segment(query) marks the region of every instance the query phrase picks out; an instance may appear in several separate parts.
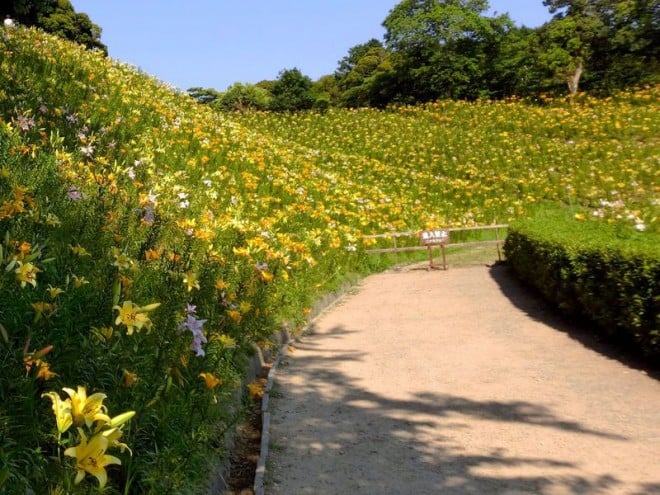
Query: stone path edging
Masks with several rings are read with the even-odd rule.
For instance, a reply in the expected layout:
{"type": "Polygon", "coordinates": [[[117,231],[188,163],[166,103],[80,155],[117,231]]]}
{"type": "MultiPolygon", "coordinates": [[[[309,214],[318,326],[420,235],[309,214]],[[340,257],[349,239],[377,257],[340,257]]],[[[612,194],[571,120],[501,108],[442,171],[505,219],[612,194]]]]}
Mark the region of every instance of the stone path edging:
{"type": "Polygon", "coordinates": [[[270,423],[271,413],[269,408],[270,404],[270,395],[274,382],[278,367],[282,359],[287,356],[289,347],[299,338],[309,333],[315,321],[337,305],[355,285],[350,284],[343,287],[338,291],[331,294],[318,303],[313,316],[296,336],[292,337],[286,328],[283,329],[278,338],[279,349],[268,373],[267,382],[262,399],[262,426],[260,450],[260,455],[257,464],[253,488],[255,495],[265,495],[265,482],[266,466],[268,455],[268,448],[270,441],[270,423]]]}

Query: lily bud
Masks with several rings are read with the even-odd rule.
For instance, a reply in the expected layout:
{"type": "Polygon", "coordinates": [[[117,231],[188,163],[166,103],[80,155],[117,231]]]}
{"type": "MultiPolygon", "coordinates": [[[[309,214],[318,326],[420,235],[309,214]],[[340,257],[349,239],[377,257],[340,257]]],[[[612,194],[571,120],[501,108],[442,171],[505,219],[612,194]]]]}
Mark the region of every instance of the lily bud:
{"type": "Polygon", "coordinates": [[[111,428],[115,428],[125,423],[133,417],[137,413],[134,411],[128,411],[112,418],[107,424],[111,428]]]}

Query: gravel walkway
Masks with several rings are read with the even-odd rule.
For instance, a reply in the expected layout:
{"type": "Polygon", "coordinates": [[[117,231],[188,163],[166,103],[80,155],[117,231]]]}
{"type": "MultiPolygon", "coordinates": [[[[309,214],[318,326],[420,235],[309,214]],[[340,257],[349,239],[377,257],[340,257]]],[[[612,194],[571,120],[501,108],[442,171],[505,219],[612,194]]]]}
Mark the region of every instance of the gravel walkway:
{"type": "Polygon", "coordinates": [[[451,268],[447,271],[408,270],[367,277],[358,289],[316,320],[309,334],[298,340],[278,366],[271,395],[270,446],[266,471],[266,495],[427,494],[609,494],[645,495],[660,494],[660,382],[614,356],[571,323],[556,318],[544,305],[528,295],[512,278],[506,266],[451,268]]]}

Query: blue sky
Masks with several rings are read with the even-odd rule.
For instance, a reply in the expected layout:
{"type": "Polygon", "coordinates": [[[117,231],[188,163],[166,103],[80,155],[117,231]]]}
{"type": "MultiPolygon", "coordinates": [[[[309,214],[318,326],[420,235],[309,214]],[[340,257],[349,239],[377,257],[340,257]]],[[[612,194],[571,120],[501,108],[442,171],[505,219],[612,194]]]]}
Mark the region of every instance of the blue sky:
{"type": "MultiPolygon", "coordinates": [[[[323,75],[333,73],[339,60],[345,56],[350,48],[373,38],[382,39],[384,32],[381,23],[398,0],[132,0],[72,0],[75,11],[87,13],[103,30],[102,42],[107,45],[111,57],[134,65],[159,79],[182,89],[198,86],[223,90],[235,82],[256,82],[266,79],[276,79],[281,70],[296,67],[314,80],[323,75]]],[[[550,19],[550,15],[540,0],[490,0],[491,12],[508,13],[517,24],[535,28],[550,19]]]]}

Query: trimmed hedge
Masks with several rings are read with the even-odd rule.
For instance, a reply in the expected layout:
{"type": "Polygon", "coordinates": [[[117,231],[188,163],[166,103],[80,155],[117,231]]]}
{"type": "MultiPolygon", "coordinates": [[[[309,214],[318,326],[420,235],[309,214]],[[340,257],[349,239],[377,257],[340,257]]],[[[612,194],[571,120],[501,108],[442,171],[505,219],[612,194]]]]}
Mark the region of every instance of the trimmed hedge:
{"type": "Polygon", "coordinates": [[[595,220],[578,220],[567,210],[546,210],[529,219],[519,221],[510,226],[504,249],[508,262],[519,278],[538,289],[549,302],[557,306],[566,314],[583,316],[596,323],[598,332],[617,339],[631,342],[646,356],[660,356],[660,235],[648,232],[637,232],[627,226],[615,225],[595,220]]]}

